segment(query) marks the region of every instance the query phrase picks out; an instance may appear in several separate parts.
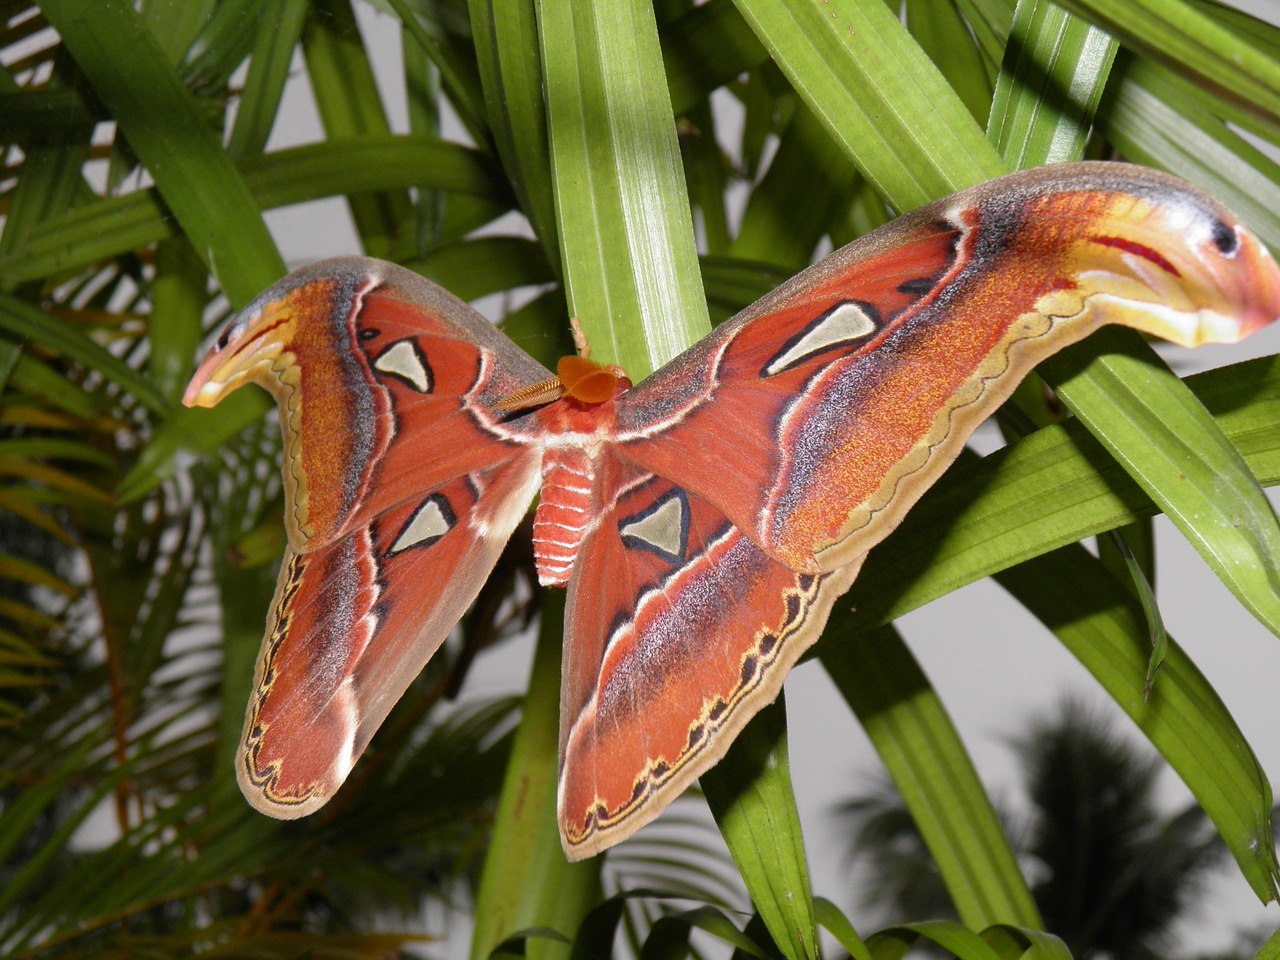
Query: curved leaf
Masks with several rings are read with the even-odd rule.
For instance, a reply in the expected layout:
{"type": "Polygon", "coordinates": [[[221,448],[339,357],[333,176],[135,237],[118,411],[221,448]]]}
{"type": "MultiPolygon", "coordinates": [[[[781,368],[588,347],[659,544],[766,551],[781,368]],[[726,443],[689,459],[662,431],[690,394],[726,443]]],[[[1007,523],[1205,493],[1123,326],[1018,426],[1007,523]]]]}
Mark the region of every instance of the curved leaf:
{"type": "Polygon", "coordinates": [[[1144,614],[1137,599],[1078,544],[1002,572],[996,579],[1043,622],[1093,674],[1179,774],[1216,826],[1261,901],[1274,900],[1280,887],[1280,867],[1271,830],[1271,793],[1268,780],[1244,737],[1211,685],[1171,639],[1158,680],[1147,699],[1145,679],[1151,649],[1144,614]]]}
{"type": "Polygon", "coordinates": [[[163,414],[169,410],[169,402],[148,379],[102,347],[80,330],[16,297],[0,292],[0,328],[45,347],[98,373],[112,381],[155,412],[163,414]]]}
{"type": "Polygon", "coordinates": [[[95,95],[105,103],[133,148],[147,166],[167,204],[235,305],[243,305],[284,272],[284,264],[243,180],[130,0],[100,0],[89,18],[78,0],[51,0],[41,6],[91,84],[95,95]]]}
{"type": "MultiPolygon", "coordinates": [[[[256,205],[263,210],[346,193],[391,190],[418,186],[465,192],[506,204],[510,200],[493,161],[472,149],[428,137],[407,135],[328,141],[284,149],[244,161],[242,178],[256,205]]],[[[90,264],[173,236],[175,229],[156,190],[141,190],[121,197],[97,200],[44,222],[21,248],[0,259],[0,275],[17,282],[84,268],[90,264]]]]}
{"type": "Polygon", "coordinates": [[[1103,330],[1108,355],[1090,360],[1083,370],[1071,350],[1050,360],[1043,368],[1052,372],[1059,396],[1102,442],[1183,533],[1237,597],[1270,630],[1280,636],[1280,521],[1246,462],[1188,387],[1156,361],[1151,348],[1130,331],[1103,330]]]}
{"type": "Polygon", "coordinates": [[[1000,922],[1042,927],[1040,915],[1009,841],[966,750],[937,695],[897,631],[888,625],[834,647],[835,641],[827,643],[822,662],[871,739],[920,830],[963,922],[976,929],[1000,922]]]}
{"type": "MultiPolygon", "coordinates": [[[[1154,514],[1154,503],[1077,420],[1042,429],[979,461],[963,456],[910,513],[899,529],[876,548],[853,590],[860,623],[873,624],[893,619],[963,585],[1053,549],[1154,514]]],[[[1280,359],[1269,357],[1216,370],[1187,379],[1186,384],[1216,412],[1230,439],[1242,443],[1248,464],[1265,484],[1280,484],[1280,437],[1273,425],[1280,420],[1280,359]]]]}

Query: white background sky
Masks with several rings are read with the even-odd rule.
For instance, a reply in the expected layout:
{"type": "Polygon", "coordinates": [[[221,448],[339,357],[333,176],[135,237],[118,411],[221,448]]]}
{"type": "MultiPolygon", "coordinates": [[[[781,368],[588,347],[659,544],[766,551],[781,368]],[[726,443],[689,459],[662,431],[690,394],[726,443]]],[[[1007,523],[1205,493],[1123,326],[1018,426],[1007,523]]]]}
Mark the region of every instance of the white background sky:
{"type": "MultiPolygon", "coordinates": [[[[1006,741],[1032,716],[1042,716],[1068,691],[1108,711],[1137,741],[1146,742],[1079,664],[1038,622],[988,579],[955,592],[897,622],[961,731],[987,787],[996,796],[1018,808],[1018,767],[1006,741]]],[[[1280,734],[1275,703],[1280,702],[1280,641],[1250,617],[1167,520],[1158,519],[1158,597],[1167,627],[1220,693],[1272,778],[1280,767],[1280,734]]],[[[833,900],[857,923],[861,911],[842,857],[846,842],[829,813],[837,802],[864,786],[880,765],[864,734],[818,664],[797,667],[786,683],[793,770],[816,892],[833,900]]],[[[325,201],[268,213],[268,221],[291,267],[325,256],[359,252],[343,201],[325,201]]],[[[1184,949],[1229,947],[1236,927],[1280,926],[1280,907],[1262,908],[1243,879],[1228,866],[1205,893],[1204,908],[1197,920],[1185,925],[1184,949]]],[[[374,64],[395,130],[406,130],[404,95],[398,88],[400,46],[394,20],[358,4],[362,28],[376,47],[374,64]]],[[[469,684],[473,694],[486,696],[523,690],[531,646],[506,644],[482,657],[469,684]]],[[[1280,323],[1240,346],[1165,352],[1181,374],[1255,356],[1280,352],[1280,323]]],[[[271,148],[320,138],[320,131],[299,59],[282,114],[290,118],[271,148]]],[[[1163,799],[1169,812],[1186,806],[1191,795],[1172,773],[1165,775],[1163,799]]],[[[1280,4],[1275,0],[1240,5],[1274,22],[1280,22],[1280,4]]]]}

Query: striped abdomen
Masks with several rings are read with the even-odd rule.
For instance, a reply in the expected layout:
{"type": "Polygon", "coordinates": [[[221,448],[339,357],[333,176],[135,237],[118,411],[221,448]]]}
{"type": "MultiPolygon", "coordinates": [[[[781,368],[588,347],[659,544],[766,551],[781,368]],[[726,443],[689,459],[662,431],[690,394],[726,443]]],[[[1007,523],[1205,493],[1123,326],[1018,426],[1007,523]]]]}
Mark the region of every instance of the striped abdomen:
{"type": "Polygon", "coordinates": [[[533,539],[539,581],[543,586],[563,585],[567,583],[580,545],[588,527],[594,474],[591,459],[585,451],[575,448],[553,448],[546,451],[543,464],[541,493],[535,516],[533,539]]]}

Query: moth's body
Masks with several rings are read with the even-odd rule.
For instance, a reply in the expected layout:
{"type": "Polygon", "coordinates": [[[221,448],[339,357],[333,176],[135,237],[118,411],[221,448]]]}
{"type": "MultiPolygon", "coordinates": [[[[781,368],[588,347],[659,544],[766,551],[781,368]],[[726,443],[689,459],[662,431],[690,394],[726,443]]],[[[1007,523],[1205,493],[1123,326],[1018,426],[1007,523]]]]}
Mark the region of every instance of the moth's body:
{"type": "Polygon", "coordinates": [[[471,309],[428,281],[392,265],[357,259],[324,262],[288,277],[230,322],[188,389],[186,403],[209,405],[247,379],[271,388],[281,405],[290,544],[258,668],[238,769],[246,797],[274,817],[298,817],[322,805],[340,785],[382,719],[465,610],[540,486],[534,542],[542,582],[568,585],[561,728],[560,825],[569,857],[590,856],[636,830],[722,754],[735,734],[778,691],[786,671],[819,636],[832,604],[852,583],[869,549],[886,536],[1033,364],[1106,322],[1120,322],[1188,345],[1237,339],[1280,316],[1280,272],[1257,241],[1215,202],[1173,178],[1118,164],[1081,164],[1031,171],[976,187],[904,217],[837,252],[772,292],[633,389],[620,373],[570,360],[554,378],[471,309]]]}
{"type": "MultiPolygon", "coordinates": [[[[559,400],[537,412],[534,417],[544,427],[547,441],[543,444],[540,493],[534,521],[533,541],[539,580],[545,586],[563,586],[568,583],[579,548],[591,524],[592,510],[604,448],[616,432],[613,397],[601,403],[589,404],[570,398],[559,400]]],[[[619,381],[619,393],[630,385],[619,381]]]]}

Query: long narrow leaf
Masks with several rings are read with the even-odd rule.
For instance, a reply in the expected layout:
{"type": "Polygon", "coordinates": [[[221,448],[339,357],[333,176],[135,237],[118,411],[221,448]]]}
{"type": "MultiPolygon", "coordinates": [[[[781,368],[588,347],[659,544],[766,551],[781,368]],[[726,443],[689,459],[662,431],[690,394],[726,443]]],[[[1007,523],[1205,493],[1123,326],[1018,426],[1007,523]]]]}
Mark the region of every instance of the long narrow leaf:
{"type": "Polygon", "coordinates": [[[728,84],[743,73],[767,60],[768,53],[730,0],[708,0],[708,2],[692,6],[685,14],[663,28],[661,37],[667,70],[667,79],[674,112],[679,116],[685,113],[715,90],[728,84]]]}
{"type": "Polygon", "coordinates": [[[550,138],[563,265],[569,304],[601,359],[619,362],[636,378],[646,375],[708,332],[709,326],[697,268],[692,226],[652,8],[637,0],[608,7],[557,0],[543,0],[539,9],[550,138]]]}
{"type": "Polygon", "coordinates": [[[1059,394],[1177,526],[1237,597],[1265,625],[1280,637],[1280,521],[1245,460],[1185,384],[1152,360],[1152,349],[1130,331],[1102,330],[1109,355],[1090,361],[1086,377],[1072,354],[1056,357],[1044,366],[1053,372],[1059,394]],[[1117,417],[1112,405],[1118,403],[1126,415],[1117,417]]]}
{"type": "Polygon", "coordinates": [[[1071,15],[1048,0],[1022,0],[1017,5],[1006,53],[996,85],[987,134],[1014,169],[1080,159],[1116,50],[1116,42],[1103,31],[1071,15]]]}
{"type": "Polygon", "coordinates": [[[889,625],[840,645],[822,658],[822,662],[871,739],[920,830],[963,922],[976,929],[1000,922],[1041,928],[1041,918],[1007,837],[966,750],[937,695],[898,633],[889,625]]]}
{"type": "Polygon", "coordinates": [[[278,111],[292,61],[293,53],[302,29],[306,10],[306,0],[270,0],[272,29],[257,31],[249,69],[241,95],[227,148],[230,155],[237,158],[259,154],[264,150],[278,111]]]}
{"type": "Polygon", "coordinates": [[[1062,7],[1098,24],[1125,44],[1159,61],[1190,73],[1220,96],[1232,100],[1273,121],[1280,119],[1280,63],[1261,49],[1183,0],[1061,0],[1062,7]]]}
{"type": "Polygon", "coordinates": [[[867,943],[874,956],[900,956],[921,938],[936,944],[959,960],[1003,960],[1000,956],[982,940],[978,934],[957,923],[949,921],[925,921],[900,925],[879,931],[868,938],[867,943]]]}
{"type": "Polygon", "coordinates": [[[483,91],[495,144],[525,213],[559,273],[559,250],[546,115],[543,99],[543,80],[534,0],[473,0],[469,6],[483,91]]]}
{"type": "Polygon", "coordinates": [[[94,16],[88,18],[79,0],[51,0],[41,6],[92,85],[94,93],[107,105],[130,145],[147,166],[167,204],[235,305],[243,305],[284,272],[284,264],[240,175],[129,0],[102,0],[94,4],[94,16]]]}
{"type": "Polygon", "coordinates": [[[163,413],[169,409],[168,401],[153,384],[80,330],[16,297],[0,293],[0,329],[45,347],[98,373],[116,383],[154,412],[163,413]]]}
{"type": "MultiPolygon", "coordinates": [[[[350,0],[313,0],[311,13],[303,33],[303,49],[320,116],[327,135],[336,139],[358,139],[390,136],[390,128],[374,78],[371,64],[358,30],[350,0]]],[[[348,196],[348,203],[365,251],[370,256],[393,259],[397,245],[413,212],[407,193],[400,191],[386,190],[373,193],[358,192],[348,196]]]]}
{"type": "Polygon", "coordinates": [[[1068,649],[1080,659],[1170,763],[1190,789],[1231,850],[1252,888],[1263,902],[1275,899],[1280,888],[1280,868],[1271,831],[1271,793],[1269,784],[1251,749],[1213,688],[1176,643],[1170,641],[1159,679],[1149,699],[1143,697],[1150,648],[1145,618],[1136,597],[1079,546],[1066,547],[1052,557],[1039,558],[998,574],[998,581],[1053,630],[1068,649]]]}
{"type": "MultiPolygon", "coordinates": [[[[388,136],[322,142],[277,151],[243,162],[243,181],[258,206],[267,209],[345,193],[401,189],[418,186],[468,192],[506,204],[511,202],[492,159],[471,149],[433,138],[388,136]]],[[[162,202],[153,190],[144,190],[118,198],[100,200],[42,224],[26,245],[0,260],[0,276],[19,282],[74,269],[159,241],[175,234],[162,202]]]]}
{"type": "Polygon", "coordinates": [[[881,0],[854,0],[839,7],[815,3],[777,3],[772,0],[736,0],[738,7],[796,89],[867,178],[903,212],[965,186],[1006,172],[1004,166],[960,99],[881,0]]]}
{"type": "Polygon", "coordinates": [[[791,784],[787,754],[784,700],[780,698],[759,712],[740,734],[721,763],[704,773],[700,781],[710,807],[762,919],[779,949],[790,960],[818,957],[816,922],[799,820],[791,784]]]}
{"type": "Polygon", "coordinates": [[[157,430],[132,467],[122,480],[116,492],[121,501],[127,503],[143,496],[165,480],[174,476],[180,467],[195,457],[206,455],[220,448],[251,424],[261,419],[272,406],[266,393],[255,390],[243,390],[222,401],[216,410],[180,408],[157,430]]]}
{"type": "Polygon", "coordinates": [[[561,848],[555,811],[559,709],[560,639],[564,600],[557,592],[544,595],[542,624],[521,723],[509,762],[476,902],[476,922],[471,947],[471,958],[481,960],[516,931],[546,925],[571,937],[598,898],[601,857],[569,864],[561,848]]]}
{"type": "Polygon", "coordinates": [[[852,925],[840,910],[831,901],[818,896],[815,900],[815,912],[818,921],[850,955],[853,960],[871,960],[871,955],[852,925]]]}
{"type": "Polygon", "coordinates": [[[905,0],[904,17],[907,28],[980,124],[986,120],[992,105],[992,86],[983,62],[981,52],[976,45],[967,41],[968,27],[956,6],[950,3],[936,3],[931,0],[905,0]]]}
{"type": "Polygon", "coordinates": [[[845,190],[855,177],[840,150],[814,115],[805,106],[799,106],[781,141],[765,175],[755,187],[747,204],[738,233],[729,250],[730,255],[745,260],[772,263],[798,270],[811,263],[816,245],[828,231],[841,207],[831,201],[845,190]]]}

